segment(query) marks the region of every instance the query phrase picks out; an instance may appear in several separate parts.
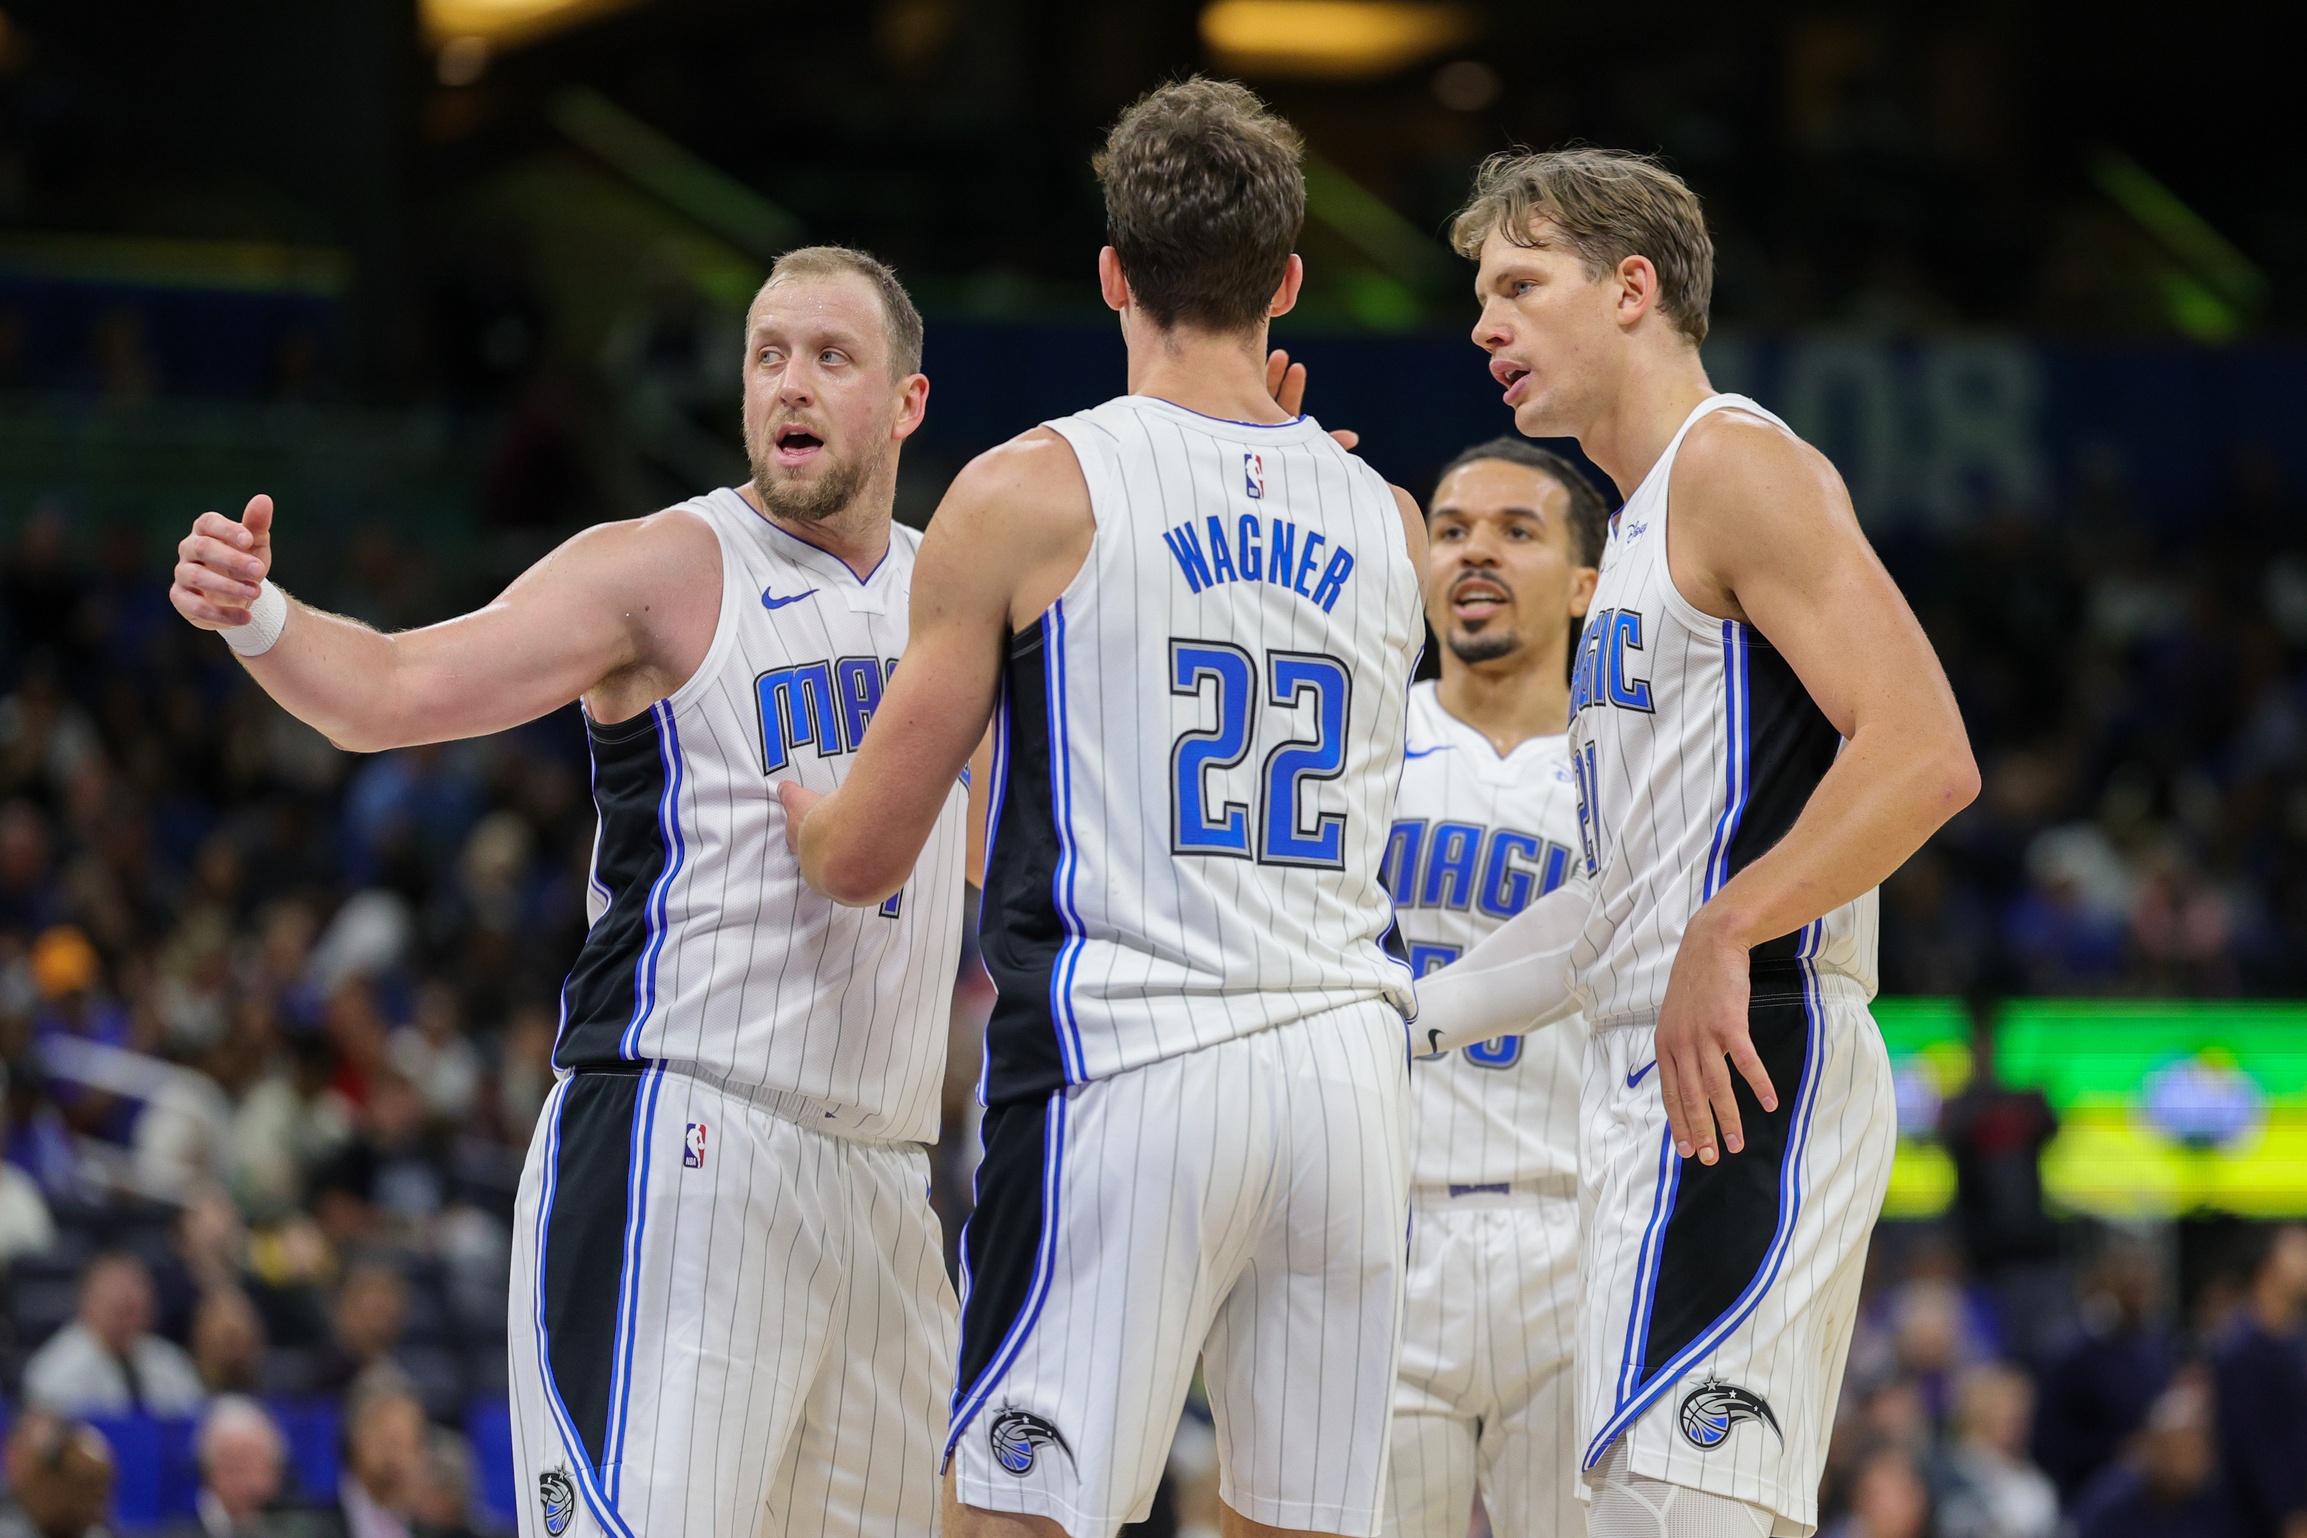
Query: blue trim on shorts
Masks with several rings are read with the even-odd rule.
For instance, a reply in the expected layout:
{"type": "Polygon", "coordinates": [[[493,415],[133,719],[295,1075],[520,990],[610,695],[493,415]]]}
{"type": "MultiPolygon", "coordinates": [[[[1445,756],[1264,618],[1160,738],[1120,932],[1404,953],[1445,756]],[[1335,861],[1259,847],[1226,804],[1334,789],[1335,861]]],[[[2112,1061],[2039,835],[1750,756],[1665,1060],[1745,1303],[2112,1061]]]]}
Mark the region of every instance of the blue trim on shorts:
{"type": "Polygon", "coordinates": [[[540,1372],[546,1404],[555,1422],[576,1475],[577,1484],[598,1525],[619,1538],[635,1538],[612,1502],[603,1492],[552,1374],[550,1344],[544,1320],[547,1238],[556,1185],[561,1111],[572,1079],[564,1079],[555,1087],[544,1155],[544,1184],[539,1207],[536,1238],[536,1276],[534,1318],[540,1372]]]}
{"type": "Polygon", "coordinates": [[[1067,1105],[1067,1093],[1061,1089],[1049,1095],[1045,1112],[1042,1225],[1029,1297],[975,1385],[957,1387],[953,1415],[943,1455],[949,1462],[965,1430],[984,1405],[1018,1355],[1042,1312],[1053,1280],[1067,1105]]]}
{"type": "MultiPolygon", "coordinates": [[[[1820,1080],[1823,1049],[1823,1007],[1815,969],[1806,958],[1800,962],[1803,978],[1802,1000],[1808,1028],[1803,1084],[1799,1087],[1794,1133],[1780,1176],[1780,1221],[1763,1265],[1733,1305],[1639,1387],[1631,1398],[1622,1396],[1609,1419],[1588,1446],[1581,1463],[1582,1470],[1594,1469],[1614,1441],[1700,1358],[1708,1354],[1753,1313],[1774,1282],[1788,1250],[1801,1207],[1801,1170],[1820,1080]]],[[[1822,930],[1823,919],[1814,920],[1798,943],[1798,953],[1806,957],[1815,939],[1807,931],[1822,930]]]]}

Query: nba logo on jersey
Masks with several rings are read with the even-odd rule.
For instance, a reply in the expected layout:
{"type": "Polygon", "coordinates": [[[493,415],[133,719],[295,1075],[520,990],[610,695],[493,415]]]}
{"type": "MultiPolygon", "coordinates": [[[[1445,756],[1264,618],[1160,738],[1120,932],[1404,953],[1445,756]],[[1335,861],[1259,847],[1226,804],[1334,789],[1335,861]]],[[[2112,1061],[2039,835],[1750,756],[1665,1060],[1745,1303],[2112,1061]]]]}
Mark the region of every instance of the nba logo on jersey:
{"type": "Polygon", "coordinates": [[[689,1123],[686,1128],[683,1164],[688,1169],[702,1168],[704,1164],[707,1139],[707,1126],[701,1123],[689,1123]]]}
{"type": "Polygon", "coordinates": [[[1253,499],[1262,499],[1264,495],[1264,482],[1261,454],[1245,450],[1244,455],[1245,487],[1247,495],[1253,499]]]}

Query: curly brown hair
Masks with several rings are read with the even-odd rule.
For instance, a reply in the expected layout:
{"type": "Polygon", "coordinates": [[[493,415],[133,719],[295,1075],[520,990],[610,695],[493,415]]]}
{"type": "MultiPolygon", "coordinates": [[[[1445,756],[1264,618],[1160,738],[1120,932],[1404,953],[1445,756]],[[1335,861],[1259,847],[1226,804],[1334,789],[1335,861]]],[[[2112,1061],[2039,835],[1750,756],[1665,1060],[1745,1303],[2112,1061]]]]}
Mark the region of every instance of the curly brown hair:
{"type": "Polygon", "coordinates": [[[1108,234],[1137,303],[1161,327],[1182,324],[1222,334],[1253,330],[1264,321],[1304,222],[1306,203],[1300,134],[1238,83],[1197,76],[1156,88],[1118,118],[1092,165],[1104,189],[1108,234]]]}

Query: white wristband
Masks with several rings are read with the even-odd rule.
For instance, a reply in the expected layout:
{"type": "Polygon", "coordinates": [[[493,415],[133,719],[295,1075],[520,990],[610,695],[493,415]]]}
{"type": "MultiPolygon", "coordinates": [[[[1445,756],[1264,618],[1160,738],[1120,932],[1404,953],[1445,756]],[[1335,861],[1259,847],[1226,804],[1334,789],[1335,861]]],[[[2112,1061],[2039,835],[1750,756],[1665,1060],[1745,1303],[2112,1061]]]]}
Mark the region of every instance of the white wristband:
{"type": "Polygon", "coordinates": [[[284,629],[288,613],[286,595],[268,578],[262,582],[259,594],[250,606],[250,621],[244,625],[224,629],[219,632],[234,651],[244,657],[259,656],[269,651],[277,642],[284,629]]]}

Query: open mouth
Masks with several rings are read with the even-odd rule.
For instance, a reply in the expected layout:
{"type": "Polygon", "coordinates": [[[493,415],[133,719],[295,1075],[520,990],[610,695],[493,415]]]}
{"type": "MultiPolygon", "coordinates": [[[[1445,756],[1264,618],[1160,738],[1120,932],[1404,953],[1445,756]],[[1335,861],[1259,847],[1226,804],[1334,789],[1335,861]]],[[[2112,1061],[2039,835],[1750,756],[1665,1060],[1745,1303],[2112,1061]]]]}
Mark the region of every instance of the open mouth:
{"type": "Polygon", "coordinates": [[[808,462],[823,449],[824,443],[821,437],[805,427],[797,425],[788,425],[776,429],[772,437],[774,461],[781,467],[796,468],[808,462]]]}
{"type": "Polygon", "coordinates": [[[1530,375],[1531,369],[1500,355],[1491,360],[1490,371],[1497,382],[1504,387],[1504,401],[1510,405],[1516,402],[1521,382],[1530,375]]]}
{"type": "Polygon", "coordinates": [[[1468,576],[1460,579],[1453,587],[1449,598],[1452,616],[1462,623],[1479,624],[1505,612],[1511,602],[1511,595],[1503,586],[1488,578],[1477,576],[1468,576]]]}

